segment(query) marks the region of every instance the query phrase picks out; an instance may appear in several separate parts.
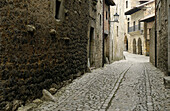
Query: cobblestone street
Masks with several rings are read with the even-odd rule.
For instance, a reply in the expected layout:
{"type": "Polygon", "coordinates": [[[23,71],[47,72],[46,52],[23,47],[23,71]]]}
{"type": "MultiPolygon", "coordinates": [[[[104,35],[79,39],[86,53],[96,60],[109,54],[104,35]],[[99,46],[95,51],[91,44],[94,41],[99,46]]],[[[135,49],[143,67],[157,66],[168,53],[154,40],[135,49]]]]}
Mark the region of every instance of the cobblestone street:
{"type": "Polygon", "coordinates": [[[54,96],[56,98],[56,102],[46,101],[37,106],[36,104],[33,109],[33,111],[106,111],[104,110],[113,111],[170,111],[169,107],[170,105],[170,91],[165,89],[163,85],[163,73],[159,70],[149,63],[149,57],[141,55],[136,55],[125,52],[124,53],[126,60],[121,60],[105,66],[104,68],[92,70],[92,73],[86,73],[81,77],[75,80],[70,84],[58,91],[54,96]]]}

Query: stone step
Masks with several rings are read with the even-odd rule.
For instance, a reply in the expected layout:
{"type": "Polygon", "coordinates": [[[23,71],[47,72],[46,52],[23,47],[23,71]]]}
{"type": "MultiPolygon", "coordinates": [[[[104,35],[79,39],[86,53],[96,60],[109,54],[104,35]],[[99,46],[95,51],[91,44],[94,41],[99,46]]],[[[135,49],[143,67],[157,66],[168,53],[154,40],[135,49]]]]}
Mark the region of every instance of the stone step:
{"type": "Polygon", "coordinates": [[[170,89],[170,76],[165,76],[164,79],[164,84],[166,89],[170,89]]]}

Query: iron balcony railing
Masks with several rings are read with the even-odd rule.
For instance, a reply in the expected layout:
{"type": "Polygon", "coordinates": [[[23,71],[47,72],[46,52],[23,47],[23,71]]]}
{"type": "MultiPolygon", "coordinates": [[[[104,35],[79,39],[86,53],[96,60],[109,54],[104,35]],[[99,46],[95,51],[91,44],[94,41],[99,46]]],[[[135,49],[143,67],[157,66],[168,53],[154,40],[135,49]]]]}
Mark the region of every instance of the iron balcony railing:
{"type": "Polygon", "coordinates": [[[128,32],[133,32],[141,30],[141,26],[139,25],[134,25],[136,26],[128,27],[128,32]]]}

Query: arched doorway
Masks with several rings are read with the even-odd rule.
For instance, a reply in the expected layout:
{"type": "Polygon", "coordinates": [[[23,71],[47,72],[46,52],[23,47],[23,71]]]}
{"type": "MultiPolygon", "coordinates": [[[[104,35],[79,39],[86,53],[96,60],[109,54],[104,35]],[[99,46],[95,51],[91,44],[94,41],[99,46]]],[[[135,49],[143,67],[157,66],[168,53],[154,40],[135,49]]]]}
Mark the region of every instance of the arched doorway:
{"type": "Polygon", "coordinates": [[[134,38],[133,43],[133,53],[136,54],[136,40],[134,38]]]}
{"type": "Polygon", "coordinates": [[[125,36],[124,41],[124,50],[127,51],[128,51],[128,40],[127,36],[125,36]]]}
{"type": "Polygon", "coordinates": [[[140,38],[138,40],[138,54],[142,55],[142,42],[140,38]]]}
{"type": "Polygon", "coordinates": [[[89,66],[90,65],[89,67],[92,67],[94,64],[94,29],[92,26],[90,29],[90,33],[89,46],[89,64],[90,62],[89,66]]]}

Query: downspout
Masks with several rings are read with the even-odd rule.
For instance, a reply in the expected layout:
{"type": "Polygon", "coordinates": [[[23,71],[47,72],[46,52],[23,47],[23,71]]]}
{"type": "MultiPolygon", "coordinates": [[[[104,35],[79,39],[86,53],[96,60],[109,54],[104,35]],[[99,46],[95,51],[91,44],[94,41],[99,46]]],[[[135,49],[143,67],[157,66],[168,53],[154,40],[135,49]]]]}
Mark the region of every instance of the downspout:
{"type": "Polygon", "coordinates": [[[105,63],[104,58],[104,50],[105,52],[104,48],[105,50],[104,44],[105,46],[104,39],[104,8],[105,0],[103,0],[103,52],[102,63],[102,67],[104,67],[104,61],[105,63]]]}
{"type": "Polygon", "coordinates": [[[168,25],[168,76],[170,76],[170,17],[169,19],[170,15],[170,11],[169,13],[170,9],[170,1],[168,0],[167,3],[167,11],[168,15],[167,13],[168,25]]]}
{"type": "Polygon", "coordinates": [[[157,0],[155,0],[155,67],[157,67],[157,0]]]}
{"type": "Polygon", "coordinates": [[[112,54],[111,48],[112,50],[111,45],[111,33],[110,28],[111,30],[111,25],[110,20],[111,22],[110,17],[110,5],[109,5],[108,9],[109,19],[108,17],[109,27],[109,56],[108,60],[109,58],[109,63],[111,63],[111,52],[112,54]]]}

